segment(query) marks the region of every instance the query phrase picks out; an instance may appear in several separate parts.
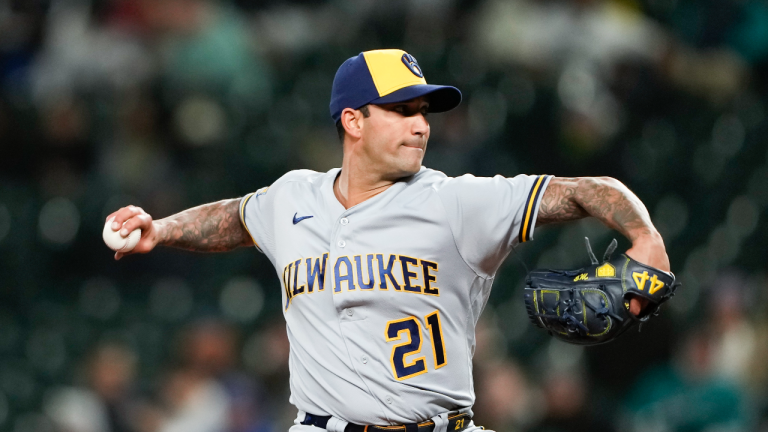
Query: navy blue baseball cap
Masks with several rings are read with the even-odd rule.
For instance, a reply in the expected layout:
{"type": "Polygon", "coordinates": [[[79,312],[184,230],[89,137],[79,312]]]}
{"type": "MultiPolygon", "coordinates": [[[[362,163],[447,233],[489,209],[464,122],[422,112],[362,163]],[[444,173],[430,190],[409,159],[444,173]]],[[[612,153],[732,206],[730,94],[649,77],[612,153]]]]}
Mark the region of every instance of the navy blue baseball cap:
{"type": "Polygon", "coordinates": [[[401,102],[429,94],[429,112],[445,112],[458,106],[462,98],[461,93],[456,87],[427,84],[422,71],[414,57],[402,50],[389,49],[363,52],[347,60],[340,66],[334,78],[330,105],[330,112],[334,122],[338,122],[344,108],[357,109],[367,104],[381,104],[401,102]]]}

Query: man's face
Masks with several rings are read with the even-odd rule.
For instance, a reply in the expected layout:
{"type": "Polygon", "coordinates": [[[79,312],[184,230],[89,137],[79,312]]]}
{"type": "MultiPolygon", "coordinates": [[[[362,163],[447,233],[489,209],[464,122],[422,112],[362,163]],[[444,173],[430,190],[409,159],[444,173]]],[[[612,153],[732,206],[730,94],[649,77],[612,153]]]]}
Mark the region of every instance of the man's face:
{"type": "Polygon", "coordinates": [[[429,104],[425,96],[407,101],[381,105],[369,105],[370,117],[363,119],[362,140],[363,146],[362,150],[371,165],[370,169],[379,172],[383,178],[393,180],[412,175],[419,171],[425,153],[430,132],[430,127],[426,117],[429,104]]]}

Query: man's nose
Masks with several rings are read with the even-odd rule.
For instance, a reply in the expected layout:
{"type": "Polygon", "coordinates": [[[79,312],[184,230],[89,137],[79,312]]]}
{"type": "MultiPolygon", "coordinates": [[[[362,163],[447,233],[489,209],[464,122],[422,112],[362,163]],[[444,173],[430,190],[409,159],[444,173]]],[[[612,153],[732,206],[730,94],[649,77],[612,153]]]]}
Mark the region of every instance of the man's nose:
{"type": "Polygon", "coordinates": [[[412,117],[414,118],[413,125],[413,133],[416,135],[427,135],[429,131],[429,124],[424,114],[420,113],[412,117]]]}

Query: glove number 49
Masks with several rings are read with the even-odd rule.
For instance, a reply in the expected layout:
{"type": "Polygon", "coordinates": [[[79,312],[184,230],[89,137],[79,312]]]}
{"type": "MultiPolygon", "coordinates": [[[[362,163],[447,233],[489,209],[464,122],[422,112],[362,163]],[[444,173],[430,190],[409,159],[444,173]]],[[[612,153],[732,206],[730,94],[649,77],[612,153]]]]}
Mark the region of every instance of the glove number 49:
{"type": "MultiPolygon", "coordinates": [[[[396,380],[400,381],[420,375],[427,372],[426,357],[423,356],[407,361],[407,357],[421,352],[422,344],[422,329],[420,321],[414,316],[388,322],[385,333],[386,342],[405,340],[392,348],[391,363],[393,374],[396,380]]],[[[435,369],[439,369],[447,364],[444,342],[441,326],[439,311],[435,310],[434,312],[426,316],[424,320],[429,331],[434,358],[435,369]]]]}

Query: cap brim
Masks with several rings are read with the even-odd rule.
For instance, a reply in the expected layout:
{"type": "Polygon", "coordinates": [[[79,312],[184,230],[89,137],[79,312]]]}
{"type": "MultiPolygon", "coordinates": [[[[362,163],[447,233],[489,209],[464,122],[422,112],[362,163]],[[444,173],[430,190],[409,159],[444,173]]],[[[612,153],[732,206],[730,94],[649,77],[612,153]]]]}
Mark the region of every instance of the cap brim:
{"type": "Polygon", "coordinates": [[[429,107],[428,111],[436,113],[448,111],[458,106],[462,99],[461,92],[456,88],[451,86],[447,86],[424,84],[416,84],[418,85],[408,86],[382,97],[376,99],[370,102],[377,105],[382,104],[402,102],[423,96],[429,96],[429,107]]]}

